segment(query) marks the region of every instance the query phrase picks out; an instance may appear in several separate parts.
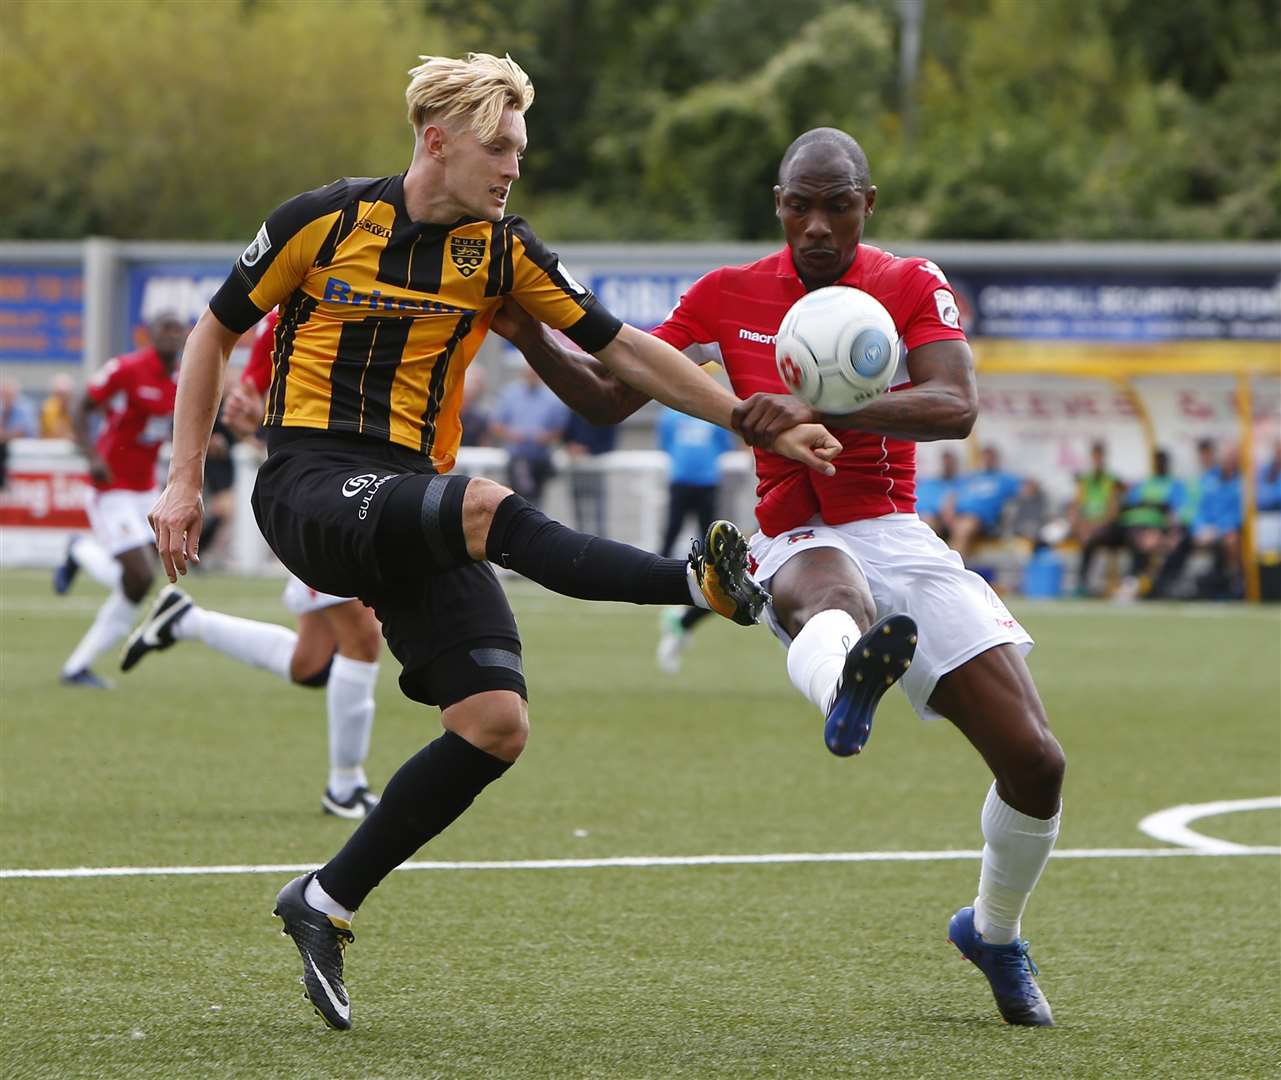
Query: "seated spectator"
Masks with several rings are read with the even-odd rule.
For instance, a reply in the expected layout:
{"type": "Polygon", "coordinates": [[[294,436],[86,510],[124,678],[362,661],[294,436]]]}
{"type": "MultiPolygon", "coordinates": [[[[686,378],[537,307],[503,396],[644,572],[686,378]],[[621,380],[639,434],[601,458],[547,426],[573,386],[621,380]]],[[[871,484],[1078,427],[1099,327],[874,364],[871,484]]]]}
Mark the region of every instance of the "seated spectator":
{"type": "Polygon", "coordinates": [[[1048,517],[1048,506],[1046,496],[1039,482],[1032,478],[1026,478],[1006,509],[1007,527],[1008,534],[1027,542],[1033,550],[1043,546],[1041,536],[1048,517]]]}
{"type": "Polygon", "coordinates": [[[40,438],[48,438],[69,439],[73,437],[72,400],[76,384],[70,375],[61,374],[52,379],[50,392],[41,406],[39,421],[40,438]]]}
{"type": "Polygon", "coordinates": [[[923,478],[918,475],[916,489],[917,515],[944,540],[948,539],[954,516],[955,491],[959,475],[959,458],[954,450],[945,450],[941,459],[941,472],[938,476],[923,478]]]}
{"type": "Polygon", "coordinates": [[[489,445],[489,414],[484,401],[488,381],[486,370],[478,364],[473,363],[468,369],[463,387],[463,396],[460,415],[460,420],[462,431],[461,446],[482,446],[489,445]]]}
{"type": "Polygon", "coordinates": [[[1076,491],[1068,514],[1073,536],[1082,547],[1086,546],[1095,532],[1110,525],[1115,521],[1120,508],[1120,501],[1125,489],[1122,481],[1108,470],[1106,463],[1106,445],[1099,440],[1091,444],[1091,470],[1076,477],[1076,491]]]}
{"type": "Polygon", "coordinates": [[[1256,507],[1257,517],[1256,550],[1265,560],[1275,564],[1277,557],[1281,555],[1281,438],[1274,445],[1272,459],[1260,466],[1257,472],[1256,489],[1256,507]]]}
{"type": "Polygon", "coordinates": [[[1119,591],[1121,598],[1137,596],[1151,576],[1153,565],[1164,559],[1178,542],[1183,532],[1181,515],[1188,497],[1183,483],[1171,474],[1169,455],[1164,449],[1157,449],[1153,456],[1153,475],[1131,487],[1125,496],[1121,510],[1113,526],[1098,531],[1083,552],[1082,565],[1086,569],[1093,550],[1101,547],[1126,548],[1130,553],[1129,572],[1119,591]]]}
{"type": "Polygon", "coordinates": [[[490,431],[495,441],[509,453],[509,484],[514,491],[537,506],[547,482],[553,472],[552,450],[561,441],[570,411],[539,378],[532,368],[522,365],[521,376],[505,387],[499,396],[490,421],[490,431]]]}
{"type": "Polygon", "coordinates": [[[1221,453],[1218,466],[1203,473],[1199,479],[1195,508],[1187,528],[1162,565],[1149,595],[1155,598],[1170,595],[1174,590],[1189,558],[1196,551],[1207,551],[1212,557],[1212,571],[1197,582],[1196,595],[1211,599],[1239,598],[1243,593],[1243,581],[1240,537],[1243,518],[1241,481],[1238,450],[1230,445],[1221,453]]]}
{"type": "Polygon", "coordinates": [[[19,385],[14,379],[0,379],[0,488],[4,487],[7,481],[8,456],[9,444],[14,438],[34,438],[37,434],[37,422],[34,409],[22,394],[19,385]]]}
{"type": "Polygon", "coordinates": [[[1022,487],[1022,479],[1001,469],[999,451],[990,445],[982,450],[982,467],[977,471],[962,475],[957,482],[954,505],[955,517],[950,530],[949,545],[967,560],[975,544],[981,539],[995,539],[1001,535],[1003,515],[1007,505],[1022,487]]]}
{"type": "Polygon", "coordinates": [[[614,450],[617,442],[617,427],[592,424],[577,413],[571,413],[564,434],[565,447],[571,459],[569,477],[576,524],[579,530],[602,536],[606,536],[606,476],[600,469],[585,467],[591,459],[614,450]]]}

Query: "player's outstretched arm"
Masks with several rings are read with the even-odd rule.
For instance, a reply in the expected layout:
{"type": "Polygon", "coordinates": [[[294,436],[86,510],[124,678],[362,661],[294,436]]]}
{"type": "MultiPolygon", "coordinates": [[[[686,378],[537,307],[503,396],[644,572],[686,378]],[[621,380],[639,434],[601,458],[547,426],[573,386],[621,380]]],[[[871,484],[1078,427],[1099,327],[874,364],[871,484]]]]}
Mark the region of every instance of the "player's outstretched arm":
{"type": "MultiPolygon", "coordinates": [[[[658,338],[625,324],[618,335],[597,354],[606,367],[634,388],[680,411],[730,429],[733,411],[740,403],[736,397],[670,345],[658,338]]],[[[840,444],[820,424],[799,424],[772,440],[768,448],[807,465],[826,476],[835,471],[830,462],[841,450],[840,444]]]]}
{"type": "Polygon", "coordinates": [[[203,491],[205,455],[219,403],[226,361],[240,334],[225,327],[207,308],[184,347],[179,373],[170,466],[166,486],[148,518],[157,537],[157,546],[167,578],[172,582],[187,571],[187,560],[198,561],[199,539],[203,524],[203,491]]]}

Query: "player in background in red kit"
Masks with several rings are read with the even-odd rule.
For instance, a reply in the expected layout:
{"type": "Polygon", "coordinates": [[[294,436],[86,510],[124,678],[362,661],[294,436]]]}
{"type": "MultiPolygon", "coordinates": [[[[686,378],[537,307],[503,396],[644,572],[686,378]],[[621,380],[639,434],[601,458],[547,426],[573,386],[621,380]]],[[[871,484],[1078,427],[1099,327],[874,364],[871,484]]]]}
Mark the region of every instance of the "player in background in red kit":
{"type": "Polygon", "coordinates": [[[81,567],[111,590],[90,628],[62,667],[61,682],[70,686],[105,689],[112,685],[91,671],[93,660],[128,634],[154,578],[154,537],[146,517],[159,494],[155,473],[160,446],[169,440],[176,393],[177,363],[191,327],[174,313],[161,313],[148,323],[149,346],[112,359],[94,375],[74,411],[74,439],[87,461],[93,490],[86,506],[94,538],[78,537],[71,542],[65,560],[54,572],[54,591],[64,595],[81,567]],[[96,442],[89,436],[89,416],[101,410],[107,417],[96,442]]]}
{"type": "MultiPolygon", "coordinates": [[[[167,585],[127,642],[121,665],[128,672],[148,653],[167,649],[179,641],[197,640],[231,658],[271,672],[300,686],[326,688],[329,755],[329,775],[320,805],[326,813],[353,820],[361,819],[378,803],[364,772],[375,714],[375,692],[382,646],[381,626],[371,610],[357,600],[320,593],[290,573],[281,601],[298,619],[298,632],[276,624],[245,619],[199,607],[178,585],[167,585]]],[[[263,397],[271,378],[271,353],[278,312],[273,311],[261,323],[239,385],[229,394],[223,406],[224,420],[237,435],[253,436],[265,411],[263,397]]]]}
{"type": "MultiPolygon", "coordinates": [[[[915,514],[915,442],[966,437],[978,412],[973,363],[951,288],[939,267],[921,258],[903,259],[861,242],[863,227],[877,200],[864,153],[850,135],[823,127],[800,135],[783,156],[774,196],[787,247],[750,265],[715,269],[693,285],[655,335],[700,360],[720,359],[742,403],[734,412],[734,426],[755,449],[759,530],[750,543],[755,579],[773,593],[765,619],[787,649],[787,670],[795,686],[826,716],[825,739],[834,753],[858,753],[870,730],[871,710],[905,656],[912,665],[901,673],[903,688],[919,716],[946,716],[981,754],[995,778],[982,809],[983,857],[977,899],[951,917],[949,939],[986,974],[1003,1018],[1014,1025],[1047,1026],[1053,1019],[1020,933],[1021,915],[1058,837],[1064,758],[1023,658],[1033,642],[992,591],[915,514]],[[836,284],[863,289],[887,306],[907,349],[896,387],[847,417],[821,417],[843,445],[833,477],[820,476],[760,448],[778,430],[820,417],[786,390],[775,366],[775,335],[785,311],[807,291],[836,284]],[[906,618],[920,626],[914,657],[904,647],[879,649],[878,627],[898,647],[896,621],[906,618]],[[872,678],[880,655],[887,668],[879,682],[872,678]]],[[[644,397],[613,378],[599,362],[564,349],[538,324],[510,305],[495,328],[513,341],[548,384],[574,409],[594,423],[616,423],[644,403],[644,397]]]]}

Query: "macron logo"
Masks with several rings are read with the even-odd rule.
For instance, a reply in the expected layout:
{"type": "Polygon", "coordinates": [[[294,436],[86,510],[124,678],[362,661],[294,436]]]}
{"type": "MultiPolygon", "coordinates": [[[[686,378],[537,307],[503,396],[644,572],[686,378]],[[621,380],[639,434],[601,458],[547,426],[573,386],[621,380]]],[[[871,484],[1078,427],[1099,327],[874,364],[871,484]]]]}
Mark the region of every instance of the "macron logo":
{"type": "Polygon", "coordinates": [[[772,345],[776,343],[776,334],[766,334],[744,328],[740,328],[738,334],[739,339],[761,344],[772,345]]]}

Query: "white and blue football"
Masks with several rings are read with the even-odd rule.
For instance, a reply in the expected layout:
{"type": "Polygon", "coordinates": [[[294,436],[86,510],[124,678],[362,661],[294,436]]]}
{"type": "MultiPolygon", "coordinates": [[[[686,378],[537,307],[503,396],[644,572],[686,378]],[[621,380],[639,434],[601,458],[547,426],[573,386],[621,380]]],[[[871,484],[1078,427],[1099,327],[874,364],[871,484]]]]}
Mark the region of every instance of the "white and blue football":
{"type": "Polygon", "coordinates": [[[776,364],[780,376],[792,394],[824,413],[838,415],[852,412],[887,391],[898,365],[900,344],[896,327],[887,309],[870,294],[850,287],[832,286],[810,292],[793,305],[782,320],[776,339],[776,364]]]}

